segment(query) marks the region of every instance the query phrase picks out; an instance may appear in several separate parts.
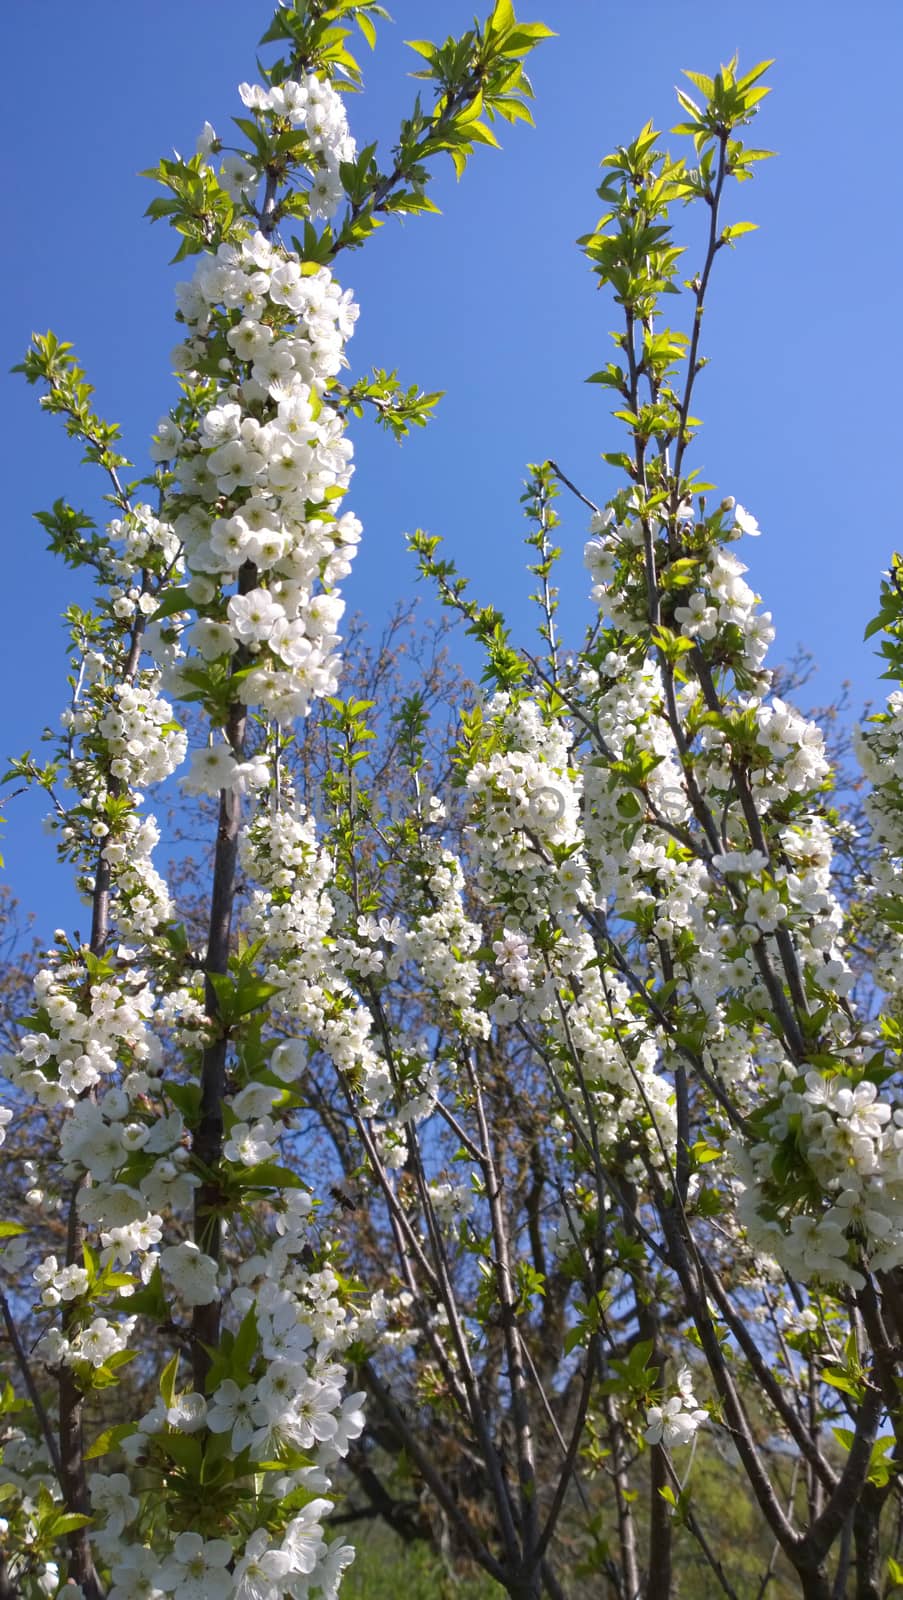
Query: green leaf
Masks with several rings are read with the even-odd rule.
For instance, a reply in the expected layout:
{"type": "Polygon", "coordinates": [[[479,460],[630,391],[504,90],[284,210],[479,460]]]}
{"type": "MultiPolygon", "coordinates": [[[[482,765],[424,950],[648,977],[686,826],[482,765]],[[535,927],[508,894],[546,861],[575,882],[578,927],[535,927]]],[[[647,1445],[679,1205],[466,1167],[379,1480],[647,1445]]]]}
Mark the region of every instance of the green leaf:
{"type": "Polygon", "coordinates": [[[499,33],[516,25],[516,17],[511,0],[497,0],[488,25],[490,33],[499,33]]]}
{"type": "Polygon", "coordinates": [[[720,1159],[722,1152],[711,1146],[704,1140],[699,1140],[691,1146],[690,1152],[696,1164],[706,1164],[720,1159]]]}
{"type": "Polygon", "coordinates": [[[866,628],[863,636],[865,640],[890,627],[897,619],[895,611],[888,609],[882,611],[870,621],[866,628]]]}
{"type": "Polygon", "coordinates": [[[178,1083],[165,1080],[161,1086],[163,1094],[182,1114],[188,1124],[192,1125],[198,1118],[200,1107],[200,1087],[198,1083],[178,1083]]]}
{"type": "Polygon", "coordinates": [[[243,981],[238,984],[233,998],[232,1013],[235,1018],[244,1016],[262,1007],[268,999],[283,991],[285,985],[272,983],[262,979],[254,979],[247,982],[243,981]]]}
{"type": "Polygon", "coordinates": [[[633,1345],[627,1359],[627,1368],[635,1375],[644,1371],[653,1352],[654,1345],[652,1340],[642,1340],[633,1345]]]}
{"type": "Polygon", "coordinates": [[[482,91],[478,90],[476,94],[469,104],[462,108],[455,118],[455,127],[469,127],[469,125],[478,121],[483,109],[483,98],[482,91]]]}
{"type": "Polygon", "coordinates": [[[147,1284],[138,1289],[130,1296],[118,1296],[114,1307],[126,1314],[149,1316],[157,1321],[164,1321],[169,1313],[160,1267],[156,1266],[147,1284]]]}
{"type": "Polygon", "coordinates": [[[878,1438],[873,1445],[870,1457],[868,1476],[868,1481],[878,1487],[885,1487],[890,1479],[891,1475],[896,1473],[897,1469],[896,1464],[887,1458],[889,1452],[895,1445],[895,1435],[889,1434],[878,1438]]]}
{"type": "Polygon", "coordinates": [[[243,1187],[252,1188],[282,1189],[291,1188],[307,1189],[307,1186],[298,1174],[272,1161],[266,1161],[245,1169],[241,1175],[243,1179],[243,1187]]]}
{"type": "Polygon", "coordinates": [[[703,74],[690,70],[684,69],[683,74],[706,98],[711,98],[714,92],[714,83],[711,78],[703,74]]]}
{"type": "Polygon", "coordinates": [[[149,1436],[149,1444],[155,1454],[159,1453],[175,1463],[193,1477],[199,1477],[202,1460],[202,1445],[199,1436],[173,1432],[168,1432],[149,1436]]]}
{"type": "Polygon", "coordinates": [[[497,149],[501,148],[499,141],[493,131],[482,121],[468,123],[468,131],[470,138],[477,142],[497,149]]]}
{"type": "Polygon", "coordinates": [[[98,1275],[100,1264],[99,1254],[85,1241],[82,1247],[84,1266],[88,1276],[89,1288],[93,1287],[98,1275]]]}
{"type": "Polygon", "coordinates": [[[524,41],[528,42],[530,46],[542,40],[558,37],[554,30],[541,23],[516,23],[514,33],[505,38],[505,51],[507,55],[512,49],[521,49],[524,41]]]}
{"type": "Polygon", "coordinates": [[[899,1587],[903,1586],[903,1566],[892,1557],[887,1557],[887,1577],[895,1586],[899,1587]]]}
{"type": "Polygon", "coordinates": [[[863,1390],[863,1383],[851,1379],[847,1373],[833,1369],[825,1369],[820,1373],[821,1380],[830,1386],[857,1398],[861,1397],[863,1390]]]}
{"type": "Polygon", "coordinates": [[[132,1423],[124,1423],[113,1426],[99,1434],[85,1452],[85,1460],[98,1459],[116,1448],[121,1441],[137,1431],[137,1425],[132,1423]]]}
{"type": "Polygon", "coordinates": [[[231,1362],[234,1378],[238,1381],[240,1375],[248,1379],[250,1378],[250,1367],[258,1345],[258,1331],[255,1307],[252,1305],[246,1314],[236,1335],[231,1354],[231,1362]]]}
{"type": "Polygon", "coordinates": [[[93,1519],[88,1515],[72,1513],[62,1513],[51,1522],[45,1529],[47,1536],[53,1539],[59,1538],[67,1534],[92,1523],[93,1519]]]}
{"type": "Polygon", "coordinates": [[[774,57],[761,62],[747,74],[737,80],[737,88],[744,91],[757,82],[774,63],[774,57]]]}
{"type": "MultiPolygon", "coordinates": [[[[679,89],[676,91],[678,100],[685,111],[693,118],[695,123],[698,124],[702,121],[703,114],[700,108],[692,98],[683,91],[679,89]]],[[[694,127],[694,132],[697,131],[694,127]]]]}
{"type": "Polygon", "coordinates": [[[193,605],[186,588],[175,588],[167,589],[154,614],[154,620],[159,621],[178,613],[191,610],[193,605]]]}
{"type": "Polygon", "coordinates": [[[722,231],[721,236],[722,242],[731,242],[736,238],[744,234],[757,230],[759,225],[748,221],[742,221],[725,227],[722,231]]]}
{"type": "Polygon", "coordinates": [[[564,1342],[564,1352],[567,1356],[576,1348],[582,1344],[587,1335],[587,1324],[581,1320],[567,1331],[564,1342]]]}
{"type": "Polygon", "coordinates": [[[431,63],[437,53],[437,47],[430,42],[425,40],[405,40],[406,45],[431,63]]]}
{"type": "Polygon", "coordinates": [[[161,1374],[159,1382],[159,1391],[167,1407],[171,1407],[174,1403],[178,1369],[180,1361],[180,1355],[177,1351],[164,1368],[161,1374]]]}

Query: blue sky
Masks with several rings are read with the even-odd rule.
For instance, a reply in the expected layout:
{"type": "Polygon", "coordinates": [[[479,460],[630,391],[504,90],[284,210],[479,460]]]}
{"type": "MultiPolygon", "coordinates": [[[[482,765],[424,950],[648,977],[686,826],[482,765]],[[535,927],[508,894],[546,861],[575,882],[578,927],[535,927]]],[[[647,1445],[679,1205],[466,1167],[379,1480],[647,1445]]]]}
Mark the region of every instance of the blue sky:
{"type": "MultiPolygon", "coordinates": [[[[760,228],[719,260],[702,345],[711,362],[699,382],[694,410],[705,420],[694,463],[756,513],[765,534],[750,550],[752,581],[776,617],[778,658],[804,644],[821,665],[812,694],[827,700],[850,677],[856,703],[882,692],[863,627],[876,608],[879,574],[902,539],[894,485],[901,449],[893,398],[901,356],[898,292],[903,226],[898,165],[902,9],[897,0],[873,0],[854,9],[844,0],[631,0],[524,0],[518,11],[559,31],[533,60],[537,128],[502,130],[503,152],[480,152],[460,184],[445,169],[434,192],[444,215],[387,227],[340,269],[362,305],[351,353],[356,368],[396,365],[405,381],[447,391],[435,424],[401,448],[362,423],[355,434],[358,472],[349,502],[365,521],[365,542],[345,597],[376,622],[415,582],[402,534],[417,525],[442,535],[477,596],[504,607],[524,632],[529,624],[518,499],[525,462],[552,456],[598,502],[616,486],[599,453],[619,444],[603,393],[582,381],[606,360],[615,319],[572,241],[597,221],[598,160],[651,117],[666,129],[677,119],[673,88],[684,66],[708,72],[738,50],[742,66],[777,58],[753,142],[779,152],[729,203],[760,228]]],[[[175,393],[167,358],[175,340],[171,235],[142,218],[152,187],[136,174],[174,147],[188,154],[206,117],[223,133],[238,106],[234,85],[254,75],[255,43],[270,17],[270,1],[155,0],[152,6],[89,0],[84,5],[7,5],[0,16],[0,46],[9,64],[2,109],[10,229],[0,266],[5,313],[0,361],[6,458],[0,659],[6,691],[0,757],[32,745],[63,704],[65,666],[58,617],[73,593],[71,576],[46,556],[32,513],[61,495],[96,512],[99,487],[20,378],[4,376],[36,328],[72,339],[97,388],[99,409],[123,423],[125,447],[143,469],[146,438],[175,393]]],[[[468,25],[473,7],[458,0],[396,0],[375,57],[363,47],[368,92],[349,103],[359,145],[377,136],[385,148],[414,92],[405,37],[438,37],[468,25]]],[[[6,875],[45,933],[75,915],[75,901],[41,831],[39,803],[6,805],[6,875]]],[[[577,626],[585,613],[584,516],[577,506],[566,510],[563,615],[577,626]]]]}

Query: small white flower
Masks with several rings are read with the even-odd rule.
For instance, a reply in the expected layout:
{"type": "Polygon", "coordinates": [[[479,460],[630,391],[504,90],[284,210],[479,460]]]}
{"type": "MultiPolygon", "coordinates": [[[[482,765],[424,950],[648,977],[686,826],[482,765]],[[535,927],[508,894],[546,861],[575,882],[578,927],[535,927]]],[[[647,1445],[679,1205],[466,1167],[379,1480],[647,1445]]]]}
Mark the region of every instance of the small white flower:
{"type": "Polygon", "coordinates": [[[95,1473],[88,1478],[92,1506],[95,1512],[106,1517],[104,1533],[117,1538],[138,1513],[139,1503],[132,1495],[130,1481],[125,1474],[117,1473],[107,1475],[95,1473]]]}
{"type": "Polygon", "coordinates": [[[214,1392],[207,1416],[207,1426],[212,1433],[231,1433],[233,1450],[238,1454],[250,1444],[255,1432],[255,1427],[252,1415],[257,1397],[257,1386],[252,1384],[242,1389],[231,1379],[226,1379],[214,1392]]]}
{"type": "Polygon", "coordinates": [[[185,792],[197,794],[216,794],[222,790],[234,788],[240,780],[236,759],[230,747],[223,742],[192,752],[190,758],[190,771],[181,779],[185,792]]]}
{"type": "Polygon", "coordinates": [[[654,1445],[662,1443],[667,1447],[683,1445],[691,1441],[701,1423],[708,1419],[708,1411],[698,1407],[691,1389],[692,1379],[688,1369],[683,1368],[679,1376],[680,1393],[672,1397],[662,1404],[650,1407],[647,1412],[647,1426],[643,1436],[648,1443],[654,1445]]]}
{"type": "Polygon", "coordinates": [[[234,1584],[234,1600],[280,1600],[284,1592],[284,1586],[281,1580],[291,1571],[291,1558],[285,1550],[277,1550],[270,1547],[269,1537],[265,1529],[258,1529],[251,1536],[246,1546],[244,1556],[236,1565],[233,1576],[234,1584]]]}
{"type": "Polygon", "coordinates": [[[109,1591],[108,1600],[163,1600],[164,1592],[157,1582],[160,1569],[160,1558],[145,1546],[133,1546],[124,1549],[120,1558],[114,1560],[112,1567],[113,1588],[109,1591]]]}
{"type": "Polygon", "coordinates": [[[161,1254],[161,1268],[188,1306],[208,1304],[217,1298],[217,1263],[190,1241],[183,1241],[180,1245],[168,1247],[161,1254]]]}
{"type": "Polygon", "coordinates": [[[172,1552],[159,1568],[158,1581],[163,1590],[175,1593],[176,1600],[228,1600],[232,1592],[232,1578],[227,1568],[233,1554],[231,1543],[223,1538],[206,1541],[197,1533],[188,1532],[179,1535],[175,1541],[172,1552]]]}
{"type": "Polygon", "coordinates": [[[754,516],[738,503],[734,509],[734,526],[739,529],[741,533],[749,537],[756,537],[760,535],[761,530],[754,516]]]}
{"type": "Polygon", "coordinates": [[[224,1145],[223,1153],[226,1160],[252,1167],[271,1158],[274,1154],[274,1145],[268,1141],[275,1135],[274,1125],[267,1119],[262,1119],[252,1127],[245,1123],[235,1123],[229,1138],[224,1145]]]}

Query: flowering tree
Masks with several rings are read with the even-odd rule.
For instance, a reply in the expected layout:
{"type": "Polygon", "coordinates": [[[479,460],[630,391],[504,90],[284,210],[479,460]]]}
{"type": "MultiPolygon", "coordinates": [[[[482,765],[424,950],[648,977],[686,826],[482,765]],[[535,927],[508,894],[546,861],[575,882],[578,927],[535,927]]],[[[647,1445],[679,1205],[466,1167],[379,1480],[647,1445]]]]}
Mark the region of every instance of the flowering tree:
{"type": "MultiPolygon", "coordinates": [[[[768,67],[689,75],[699,101],[681,93],[688,159],[666,154],[651,126],[604,161],[603,220],[580,243],[620,310],[614,357],[593,378],[614,393],[626,446],[607,458],[621,485],[602,509],[552,461],[532,466],[524,498],[541,625],[536,651],[513,644],[499,609],[475,602],[434,536],[412,536],[421,572],[486,650],[485,691],[463,708],[450,749],[437,748],[428,700],[406,693],[387,727],[364,696],[338,696],[338,594],[361,529],[340,506],[351,476],[347,423],[368,408],[398,434],[426,419],[434,400],[382,373],[346,385],[340,376],[356,310],[330,269],[390,212],[425,210],[431,159],[447,151],[460,169],[495,117],[528,118],[524,58],[548,29],[518,23],[507,0],[462,40],[416,46],[437,101],[404,122],[389,171],[351,142],[337,85],[357,77],[344,23],[372,38],[378,4],[295,0],[265,36],[287,52],[243,98],[237,152],[206,127],[196,158],[161,162],[152,214],[169,218],[197,269],[179,293],[181,398],[157,429],[154,478],[134,485],[69,347],[36,337],[23,370],[108,477],[117,517],[103,533],[60,501],[42,520],[59,555],[97,573],[97,606],[72,610],[72,699],[56,761],[13,765],[52,796],[61,846],[93,908],[87,944],[61,933],[8,1066],[14,1111],[40,1127],[47,1182],[32,1183],[35,1226],[6,1222],[4,1316],[18,1371],[7,1392],[5,1592],[255,1600],[334,1595],[352,1551],[326,1530],[334,1474],[406,1536],[430,1535],[519,1600],[598,1594],[665,1600],[690,1549],[706,1564],[708,1592],[738,1596],[748,1570],[706,1521],[693,1460],[728,1451],[737,1489],[774,1544],[750,1592],[873,1600],[902,1577],[897,1514],[903,1366],[903,1104],[899,1090],[900,695],[857,739],[872,790],[858,840],[831,782],[822,731],[777,693],[766,659],[773,632],[733,547],[759,529],[732,499],[715,502],[688,464],[705,308],[714,264],[752,224],[724,219],[730,186],[767,153],[744,144],[768,67]],[[184,792],[219,806],[203,949],[151,861],[158,832],[143,792],[178,772],[184,792]],[[554,543],[562,488],[589,511],[592,620],[579,650],[559,638],[554,543]],[[688,281],[689,331],[664,318],[682,271],[672,218],[688,204],[707,217],[705,254],[688,281]],[[187,704],[209,730],[188,756],[187,704]],[[291,730],[311,712],[319,755],[291,730]],[[29,1322],[28,1267],[43,1309],[29,1322]]],[[[895,560],[877,620],[893,677],[903,669],[903,589],[895,560]]]]}
{"type": "MultiPolygon", "coordinates": [[[[103,532],[61,501],[42,518],[55,552],[96,574],[96,605],[71,609],[72,696],[56,761],[42,768],[25,757],[12,773],[43,785],[53,800],[61,847],[92,907],[90,939],[82,945],[60,932],[55,959],[37,975],[33,1010],[9,1071],[14,1088],[49,1113],[61,1109],[58,1162],[68,1193],[63,1245],[32,1270],[46,1318],[36,1348],[21,1340],[13,1291],[2,1302],[22,1387],[6,1391],[11,1411],[27,1400],[44,1459],[27,1443],[9,1450],[4,1586],[23,1595],[57,1590],[57,1549],[66,1547],[65,1594],[203,1596],[334,1593],[351,1552],[323,1535],[329,1469],[361,1430],[360,1394],[347,1394],[344,1352],[358,1320],[329,1266],[332,1246],[307,1183],[279,1160],[278,1144],[299,1105],[307,1023],[343,1034],[344,998],[324,991],[316,945],[305,952],[309,973],[281,971],[297,914],[292,878],[304,866],[322,889],[331,870],[282,764],[292,725],[338,686],[339,580],[349,572],[361,528],[341,506],[352,472],[346,421],[368,402],[397,434],[427,417],[432,400],[380,373],[349,388],[338,382],[357,309],[331,273],[339,253],[359,247],[388,215],[434,210],[426,190],[436,156],[447,151],[460,173],[477,143],[494,144],[491,120],[529,118],[523,60],[547,29],[518,23],[504,0],[480,30],[419,50],[436,102],[405,119],[387,171],[370,148],[357,153],[339,91],[360,77],[346,41],[354,23],[372,45],[383,8],[371,0],[310,3],[278,9],[263,42],[284,50],[258,84],[242,84],[237,150],[206,125],[195,158],[164,160],[154,174],[168,193],[149,207],[181,234],[177,258],[199,257],[179,295],[181,399],[157,430],[152,479],[129,483],[116,429],[93,411],[90,387],[70,348],[50,334],[34,338],[22,371],[106,476],[116,517],[103,532]],[[197,703],[209,729],[182,779],[187,793],[219,796],[206,948],[194,951],[152,857],[160,833],[143,795],[183,765],[189,741],[172,702],[197,703]],[[118,1385],[123,1368],[167,1349],[152,1407],[100,1431],[98,1396],[118,1385]],[[238,864],[256,884],[239,946],[234,946],[238,864]],[[266,1027],[272,1004],[288,1039],[266,1027]],[[242,830],[242,795],[257,799],[242,830]],[[114,1450],[123,1471],[102,1470],[114,1450]]],[[[7,1272],[27,1260],[27,1238],[16,1221],[5,1223],[7,1272]]]]}

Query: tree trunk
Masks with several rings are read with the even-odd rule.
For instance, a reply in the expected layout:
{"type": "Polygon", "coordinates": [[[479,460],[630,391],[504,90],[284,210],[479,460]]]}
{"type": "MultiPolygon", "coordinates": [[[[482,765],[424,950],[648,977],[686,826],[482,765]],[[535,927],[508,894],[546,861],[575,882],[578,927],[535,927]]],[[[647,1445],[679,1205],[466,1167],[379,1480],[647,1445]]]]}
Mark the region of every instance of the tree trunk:
{"type": "Polygon", "coordinates": [[[803,1600],[831,1600],[831,1589],[822,1565],[815,1569],[798,1569],[798,1574],[803,1600]]]}
{"type": "Polygon", "coordinates": [[[541,1565],[537,1563],[534,1571],[522,1572],[512,1577],[506,1585],[506,1590],[511,1600],[542,1600],[543,1592],[543,1583],[541,1565]]]}
{"type": "Polygon", "coordinates": [[[649,1493],[650,1497],[650,1541],[648,1574],[646,1594],[648,1600],[671,1600],[672,1588],[673,1515],[671,1507],[659,1492],[669,1484],[663,1448],[656,1445],[651,1450],[649,1493]]]}
{"type": "Polygon", "coordinates": [[[853,1529],[855,1548],[855,1600],[881,1600],[879,1531],[881,1512],[887,1492],[877,1489],[874,1485],[866,1484],[854,1512],[853,1529]]]}

